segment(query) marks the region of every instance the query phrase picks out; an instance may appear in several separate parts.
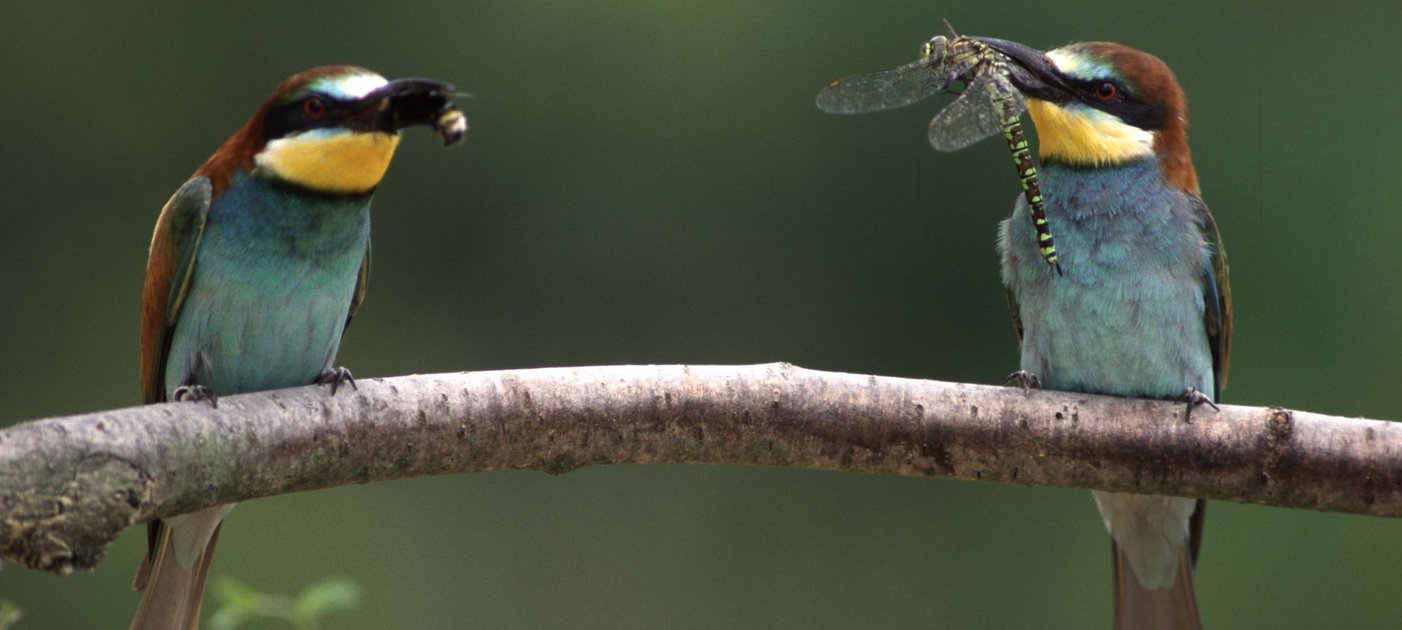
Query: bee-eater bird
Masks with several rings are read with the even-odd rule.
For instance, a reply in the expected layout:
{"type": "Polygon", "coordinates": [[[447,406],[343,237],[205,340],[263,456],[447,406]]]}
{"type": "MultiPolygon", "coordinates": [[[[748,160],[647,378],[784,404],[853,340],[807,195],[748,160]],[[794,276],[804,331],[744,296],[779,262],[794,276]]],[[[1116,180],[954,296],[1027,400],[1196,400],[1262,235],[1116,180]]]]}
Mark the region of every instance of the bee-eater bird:
{"type": "MultiPolygon", "coordinates": [[[[354,384],[348,371],[332,366],[345,329],[364,298],[369,268],[370,203],[398,145],[400,129],[415,125],[431,125],[447,146],[463,140],[467,121],[454,103],[451,85],[415,78],[390,82],[374,72],[348,65],[310,69],[284,81],[240,130],[227,140],[166,203],[158,218],[150,247],[141,314],[141,386],[145,403],[187,400],[216,402],[216,396],[320,383],[329,385],[332,395],[341,384],[354,384]]],[[[232,504],[151,522],[148,531],[149,549],[133,585],[145,590],[131,628],[197,628],[203,588],[221,522],[232,504]]]]}
{"type": "MultiPolygon", "coordinates": [[[[1226,380],[1231,324],[1231,306],[1226,259],[1217,227],[1202,198],[1187,141],[1186,99],[1169,67],[1153,55],[1115,43],[1078,43],[1042,53],[1012,42],[979,38],[1029,71],[1012,75],[1025,95],[1039,142],[1041,189],[1048,219],[1055,229],[1063,277],[1043,261],[1025,199],[1020,197],[998,233],[1003,275],[1020,344],[1022,377],[1035,377],[1047,389],[1134,397],[1189,400],[1189,405],[1216,400],[1226,380]]],[[[1116,628],[1198,628],[1200,624],[1192,581],[1204,514],[1203,500],[1096,491],[1093,495],[1112,539],[1116,628]]]]}

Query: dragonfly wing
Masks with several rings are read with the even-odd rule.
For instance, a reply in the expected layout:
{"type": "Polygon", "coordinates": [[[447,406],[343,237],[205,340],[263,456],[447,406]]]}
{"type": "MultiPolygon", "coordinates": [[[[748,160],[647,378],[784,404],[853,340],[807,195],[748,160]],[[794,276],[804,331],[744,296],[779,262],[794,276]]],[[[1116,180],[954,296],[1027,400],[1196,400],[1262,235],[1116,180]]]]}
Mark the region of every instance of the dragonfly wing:
{"type": "Polygon", "coordinates": [[[917,61],[895,69],[843,78],[831,82],[819,92],[816,101],[818,108],[826,113],[849,114],[900,108],[944,90],[950,81],[943,75],[933,71],[922,61],[917,61]]]}
{"type": "Polygon", "coordinates": [[[928,140],[938,150],[948,152],[961,150],[985,138],[1002,133],[1005,124],[1018,117],[1026,108],[1026,98],[1000,74],[995,69],[978,74],[956,101],[941,111],[930,121],[928,140]]]}

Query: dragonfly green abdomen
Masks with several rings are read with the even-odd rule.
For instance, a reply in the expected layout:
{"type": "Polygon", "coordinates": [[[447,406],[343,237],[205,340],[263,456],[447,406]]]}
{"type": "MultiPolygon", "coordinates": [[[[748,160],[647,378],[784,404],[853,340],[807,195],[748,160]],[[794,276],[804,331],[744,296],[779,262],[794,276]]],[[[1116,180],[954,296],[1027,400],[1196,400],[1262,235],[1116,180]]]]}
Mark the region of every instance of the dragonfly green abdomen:
{"type": "Polygon", "coordinates": [[[903,107],[938,93],[952,93],[956,83],[963,84],[963,91],[954,102],[934,116],[929,125],[928,139],[935,148],[944,151],[960,150],[982,139],[1002,133],[1012,153],[1037,238],[1041,256],[1060,275],[1061,271],[1037,179],[1037,171],[1019,118],[1026,109],[1026,98],[1013,83],[1013,74],[1022,70],[1017,66],[1008,64],[1001,53],[976,39],[954,35],[951,28],[950,37],[936,36],[923,45],[919,60],[894,69],[831,81],[817,96],[817,106],[825,112],[849,114],[903,107]]]}

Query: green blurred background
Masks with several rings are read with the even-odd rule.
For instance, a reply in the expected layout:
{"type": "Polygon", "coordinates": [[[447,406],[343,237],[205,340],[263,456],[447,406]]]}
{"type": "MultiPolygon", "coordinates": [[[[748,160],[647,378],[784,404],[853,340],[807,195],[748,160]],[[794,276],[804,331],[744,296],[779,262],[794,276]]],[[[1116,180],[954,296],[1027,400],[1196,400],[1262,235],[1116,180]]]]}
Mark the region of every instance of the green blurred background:
{"type": "MultiPolygon", "coordinates": [[[[200,9],[185,3],[7,3],[0,29],[5,114],[0,130],[0,423],[137,404],[137,305],[150,230],[160,205],[286,75],[325,62],[363,64],[391,77],[424,76],[451,81],[474,96],[462,104],[474,123],[465,147],[444,153],[423,129],[410,133],[375,201],[375,266],[368,300],[342,348],[341,361],[363,377],[464,370],[631,363],[748,363],[781,360],[820,369],[996,384],[1018,361],[995,266],[994,230],[1019,190],[1004,146],[993,140],[957,154],[938,154],[925,143],[925,121],[945,100],[890,113],[841,118],[818,113],[812,99],[827,79],[907,63],[946,17],[962,30],[1048,48],[1079,39],[1113,39],[1157,53],[1175,69],[1190,97],[1195,161],[1231,254],[1237,325],[1228,402],[1281,405],[1335,414],[1401,419],[1395,381],[1402,368],[1400,214],[1397,207],[1400,4],[1163,3],[1063,2],[1020,5],[964,1],[774,2],[510,2],[234,3],[200,9]]],[[[294,592],[326,576],[346,576],[364,589],[360,609],[328,618],[326,627],[637,628],[1104,627],[1110,618],[1109,544],[1087,492],[748,467],[632,466],[587,469],[556,477],[527,472],[422,478],[242,503],[225,526],[213,571],[267,591],[294,592]]],[[[1402,526],[1390,520],[1214,503],[1197,580],[1205,620],[1211,627],[1378,627],[1402,616],[1402,526]]],[[[0,595],[26,608],[25,628],[124,627],[137,599],[128,586],[145,541],[139,527],[125,535],[96,572],[60,578],[7,565],[0,574],[0,595]]]]}

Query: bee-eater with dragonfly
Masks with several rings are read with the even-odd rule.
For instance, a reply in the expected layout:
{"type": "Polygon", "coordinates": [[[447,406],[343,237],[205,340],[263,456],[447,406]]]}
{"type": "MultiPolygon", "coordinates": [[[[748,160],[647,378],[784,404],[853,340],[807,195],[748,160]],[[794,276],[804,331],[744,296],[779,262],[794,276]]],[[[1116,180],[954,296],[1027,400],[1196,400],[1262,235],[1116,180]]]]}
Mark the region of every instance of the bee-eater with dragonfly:
{"type": "MultiPolygon", "coordinates": [[[[218,149],[171,198],[160,212],[150,246],[141,317],[141,381],[144,403],[190,400],[217,405],[217,396],[321,383],[334,395],[338,387],[355,385],[348,371],[333,365],[344,332],[365,297],[370,251],[370,202],[398,146],[401,129],[416,125],[432,126],[446,146],[461,142],[467,130],[466,119],[454,103],[451,85],[419,78],[390,81],[367,69],[330,65],[297,74],[283,82],[244,125],[218,149]]],[[[204,584],[222,521],[232,506],[225,505],[151,522],[148,533],[149,550],[133,585],[144,592],[131,627],[143,629],[197,628],[204,584]]]]}
{"type": "MultiPolygon", "coordinates": [[[[956,51],[954,68],[925,59],[895,70],[834,82],[818,98],[824,110],[863,111],[901,106],[946,89],[955,78],[968,83],[957,105],[978,112],[1010,111],[1019,101],[1002,93],[1010,86],[1023,96],[1038,137],[1040,198],[1046,220],[1055,228],[1057,258],[1049,261],[1041,231],[1026,228],[1038,215],[1029,195],[1019,198],[998,232],[1003,278],[1021,348],[1022,382],[1038,382],[1047,389],[1133,397],[1186,400],[1191,406],[1217,400],[1226,381],[1231,325],[1231,302],[1226,258],[1217,226],[1202,197],[1188,147],[1186,99],[1172,71],[1156,56],[1119,44],[1106,42],[1077,43],[1043,53],[1017,43],[990,38],[967,37],[1001,57],[1002,65],[978,70],[966,53],[978,45],[933,41],[925,47],[956,51]]],[[[1094,497],[1112,539],[1115,628],[1201,628],[1192,579],[1201,538],[1205,503],[1199,499],[1094,491],[1094,497]]],[[[936,133],[973,141],[991,134],[992,125],[977,116],[945,112],[931,124],[930,140],[941,149],[936,133]],[[964,128],[943,130],[946,123],[964,128]]]]}

